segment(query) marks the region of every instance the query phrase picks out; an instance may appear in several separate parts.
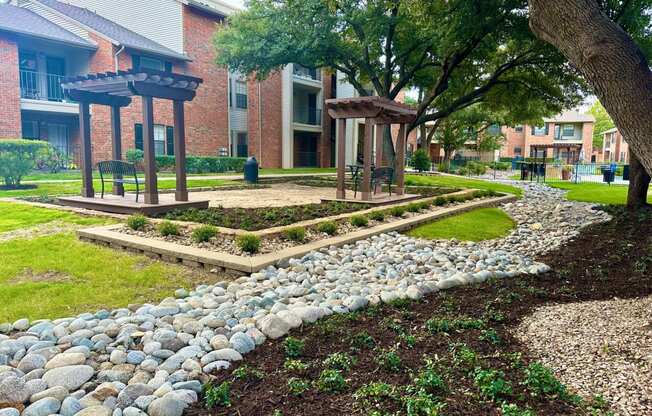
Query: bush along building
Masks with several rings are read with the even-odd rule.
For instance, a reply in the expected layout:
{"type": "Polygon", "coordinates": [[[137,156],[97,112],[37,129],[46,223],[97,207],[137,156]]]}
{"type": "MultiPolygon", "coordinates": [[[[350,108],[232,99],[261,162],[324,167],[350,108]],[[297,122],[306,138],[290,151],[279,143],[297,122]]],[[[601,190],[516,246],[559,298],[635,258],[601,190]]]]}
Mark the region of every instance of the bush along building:
{"type": "MultiPolygon", "coordinates": [[[[186,106],[187,154],[197,156],[256,156],[262,167],[334,167],[335,141],[334,123],[323,110],[323,101],[349,89],[339,87],[335,74],[291,64],[260,83],[216,66],[212,36],[225,22],[226,17],[238,10],[218,0],[161,0],[154,2],[143,0],[65,0],[14,0],[9,4],[0,4],[0,139],[30,138],[44,140],[74,160],[79,158],[79,133],[78,104],[67,101],[59,84],[66,77],[102,72],[135,69],[152,69],[196,76],[204,80],[195,99],[186,106]]],[[[91,110],[92,157],[94,163],[111,158],[110,109],[92,105],[91,110]]],[[[156,154],[173,156],[172,138],[174,133],[171,103],[155,100],[154,111],[156,154]]],[[[142,147],[142,123],[141,102],[137,97],[122,113],[123,152],[142,147]]]]}

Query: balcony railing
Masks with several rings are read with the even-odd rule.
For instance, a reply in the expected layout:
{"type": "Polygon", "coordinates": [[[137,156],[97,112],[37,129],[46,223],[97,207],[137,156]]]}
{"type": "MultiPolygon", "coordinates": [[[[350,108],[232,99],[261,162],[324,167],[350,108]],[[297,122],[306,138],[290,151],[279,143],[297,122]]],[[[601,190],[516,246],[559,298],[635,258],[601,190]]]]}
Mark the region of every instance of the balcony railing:
{"type": "Polygon", "coordinates": [[[321,81],[321,73],[318,69],[314,69],[308,68],[298,64],[293,64],[293,74],[298,77],[312,80],[321,81]]]}
{"type": "Polygon", "coordinates": [[[313,125],[317,126],[322,124],[322,110],[315,108],[308,108],[304,107],[304,108],[295,109],[294,114],[294,122],[302,124],[313,125]]]}
{"type": "Polygon", "coordinates": [[[20,70],[20,82],[21,98],[48,101],[56,101],[60,102],[64,100],[64,95],[61,87],[61,83],[65,77],[60,75],[50,74],[28,70],[20,70]]]}

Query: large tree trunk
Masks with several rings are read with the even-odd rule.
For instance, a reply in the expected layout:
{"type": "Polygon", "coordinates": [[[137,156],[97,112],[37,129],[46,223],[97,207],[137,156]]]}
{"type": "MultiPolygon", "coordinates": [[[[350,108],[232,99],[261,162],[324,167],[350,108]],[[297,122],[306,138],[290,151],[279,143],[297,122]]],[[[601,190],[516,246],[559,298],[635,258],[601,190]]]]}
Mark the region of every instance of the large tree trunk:
{"type": "Polygon", "coordinates": [[[630,154],[630,169],[629,190],[628,194],[627,205],[629,208],[636,209],[643,207],[647,205],[647,195],[651,179],[650,175],[648,175],[638,159],[634,154],[630,154]]]}
{"type": "Polygon", "coordinates": [[[619,26],[602,12],[596,0],[529,0],[531,29],[540,38],[554,45],[583,75],[587,80],[630,146],[632,154],[636,154],[648,173],[652,174],[652,74],[646,59],[638,46],[619,26]]]}

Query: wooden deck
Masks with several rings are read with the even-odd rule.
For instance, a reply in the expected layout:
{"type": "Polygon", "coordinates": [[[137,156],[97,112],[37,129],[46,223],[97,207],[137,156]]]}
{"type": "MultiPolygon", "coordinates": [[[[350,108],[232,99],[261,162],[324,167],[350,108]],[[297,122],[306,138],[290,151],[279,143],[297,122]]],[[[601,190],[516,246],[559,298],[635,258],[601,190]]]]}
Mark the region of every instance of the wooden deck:
{"type": "Polygon", "coordinates": [[[79,196],[58,197],[58,201],[61,205],[119,214],[136,214],[151,215],[162,214],[177,209],[184,209],[191,208],[204,209],[209,207],[209,200],[193,199],[190,194],[190,201],[185,202],[175,201],[175,197],[174,193],[163,194],[159,196],[159,204],[148,204],[144,203],[142,194],[139,198],[139,203],[135,199],[135,194],[126,194],[124,198],[119,196],[105,194],[104,199],[100,198],[99,194],[94,198],[90,198],[79,196]]]}

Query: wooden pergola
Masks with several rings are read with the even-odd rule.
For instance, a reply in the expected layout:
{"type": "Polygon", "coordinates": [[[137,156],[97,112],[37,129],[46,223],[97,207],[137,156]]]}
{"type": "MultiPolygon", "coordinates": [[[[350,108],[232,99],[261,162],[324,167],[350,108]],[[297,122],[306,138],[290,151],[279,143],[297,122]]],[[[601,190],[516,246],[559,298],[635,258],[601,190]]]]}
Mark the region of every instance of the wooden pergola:
{"type": "Polygon", "coordinates": [[[400,128],[396,142],[396,149],[395,174],[397,185],[396,191],[397,195],[404,195],[404,173],[406,138],[407,132],[406,125],[414,121],[417,113],[416,108],[381,97],[373,96],[371,97],[357,97],[326,100],[325,105],[329,115],[337,121],[337,199],[346,199],[345,179],[346,171],[346,123],[348,119],[365,119],[365,133],[363,147],[363,174],[361,188],[361,196],[363,201],[372,201],[372,195],[371,183],[372,171],[373,126],[376,126],[376,166],[380,167],[383,162],[383,131],[385,125],[399,124],[400,128]]]}
{"type": "MultiPolygon", "coordinates": [[[[121,126],[120,109],[130,105],[134,96],[142,97],[144,169],[145,179],[145,188],[144,195],[145,203],[155,205],[159,203],[155,156],[153,98],[173,100],[174,136],[174,150],[176,165],[176,201],[188,201],[186,170],[185,127],[184,103],[194,99],[198,86],[203,82],[200,78],[169,72],[140,69],[134,70],[92,74],[64,79],[61,85],[66,97],[79,103],[79,116],[81,139],[82,197],[95,198],[95,192],[93,188],[90,115],[90,104],[111,106],[112,156],[114,160],[122,160],[121,126]]],[[[124,189],[120,184],[112,188],[115,195],[124,195],[124,189]]]]}

